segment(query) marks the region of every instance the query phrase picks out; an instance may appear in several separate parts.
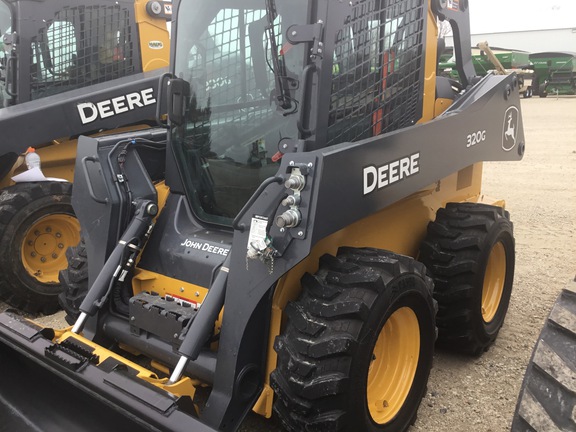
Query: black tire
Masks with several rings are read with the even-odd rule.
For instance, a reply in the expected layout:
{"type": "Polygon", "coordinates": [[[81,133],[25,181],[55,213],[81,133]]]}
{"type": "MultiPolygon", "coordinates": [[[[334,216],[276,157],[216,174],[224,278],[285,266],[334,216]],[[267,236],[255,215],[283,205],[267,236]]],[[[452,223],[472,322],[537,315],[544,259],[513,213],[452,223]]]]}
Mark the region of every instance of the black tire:
{"type": "Polygon", "coordinates": [[[57,295],[61,292],[61,286],[58,280],[58,271],[66,266],[65,252],[68,247],[79,241],[79,226],[71,205],[72,184],[65,182],[40,182],[38,183],[21,183],[5,188],[0,195],[0,247],[2,251],[0,255],[0,298],[12,306],[30,313],[42,312],[49,315],[58,309],[57,295]]]}
{"type": "Polygon", "coordinates": [[[77,247],[69,247],[66,253],[68,261],[68,267],[60,271],[59,278],[62,287],[62,291],[58,297],[59,304],[66,313],[66,319],[69,324],[73,324],[79,316],[79,308],[88,291],[88,261],[83,237],[77,247]]]}
{"type": "Polygon", "coordinates": [[[548,96],[547,88],[546,84],[543,84],[539,89],[539,97],[544,98],[548,96]]]}
{"type": "Polygon", "coordinates": [[[446,208],[438,210],[435,221],[429,223],[427,236],[421,247],[419,259],[426,265],[434,280],[435,289],[434,294],[439,306],[437,321],[439,333],[438,344],[447,348],[474,355],[481,355],[495,340],[506,316],[512,290],[515,260],[515,242],[513,234],[513,226],[506,211],[499,207],[473,203],[449,203],[446,208]]]}
{"type": "Polygon", "coordinates": [[[307,274],[302,278],[302,292],[298,300],[289,303],[286,309],[287,322],[282,335],[276,338],[275,349],[278,354],[277,369],[271,374],[271,384],[276,394],[274,411],[287,431],[348,431],[381,432],[404,431],[414,422],[420,402],[425,393],[432,362],[436,333],[435,323],[436,305],[432,295],[433,286],[424,266],[411,258],[375,249],[340,248],[337,258],[325,254],[320,261],[320,268],[314,276],[307,274]],[[381,398],[382,380],[378,379],[381,368],[390,373],[383,365],[402,350],[392,350],[398,340],[418,341],[413,347],[411,361],[400,355],[396,357],[411,365],[410,379],[400,379],[401,374],[395,374],[385,383],[392,388],[397,381],[402,383],[404,394],[398,399],[390,398],[390,406],[386,394],[381,398]],[[374,400],[382,404],[380,410],[394,409],[391,419],[377,418],[378,424],[372,414],[375,405],[367,406],[374,400]],[[384,327],[390,343],[386,344],[379,337],[384,327]],[[404,338],[406,329],[415,330],[415,338],[404,338]]]}
{"type": "Polygon", "coordinates": [[[512,424],[512,432],[543,431],[559,431],[576,432],[576,282],[572,281],[563,291],[558,298],[543,327],[529,362],[522,385],[512,424]]]}

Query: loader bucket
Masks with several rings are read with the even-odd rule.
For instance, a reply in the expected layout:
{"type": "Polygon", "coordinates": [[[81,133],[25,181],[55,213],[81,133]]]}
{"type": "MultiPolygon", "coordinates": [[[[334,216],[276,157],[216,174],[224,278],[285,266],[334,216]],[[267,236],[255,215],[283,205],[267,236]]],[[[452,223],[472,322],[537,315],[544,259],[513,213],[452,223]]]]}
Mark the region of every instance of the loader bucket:
{"type": "Polygon", "coordinates": [[[43,328],[11,312],[5,312],[0,315],[0,369],[3,373],[0,379],[0,432],[27,431],[104,431],[108,430],[145,431],[181,431],[212,432],[216,430],[199,421],[189,398],[179,398],[154,386],[138,382],[123,365],[107,361],[97,365],[93,362],[83,360],[75,353],[69,353],[52,341],[54,330],[43,328]]]}

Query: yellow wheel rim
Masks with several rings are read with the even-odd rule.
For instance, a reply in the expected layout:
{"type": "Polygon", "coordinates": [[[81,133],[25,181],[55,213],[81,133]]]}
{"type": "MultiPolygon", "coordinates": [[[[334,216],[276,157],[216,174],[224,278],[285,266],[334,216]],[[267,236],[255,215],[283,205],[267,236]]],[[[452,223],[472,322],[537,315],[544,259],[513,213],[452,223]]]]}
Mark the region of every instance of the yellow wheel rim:
{"type": "Polygon", "coordinates": [[[413,310],[406,306],[395,311],[386,322],[379,335],[373,350],[371,363],[369,368],[367,382],[367,401],[370,414],[374,422],[381,424],[386,424],[396,416],[404,404],[411,388],[416,372],[419,358],[420,342],[420,332],[418,320],[413,310]]]}
{"type": "Polygon", "coordinates": [[[486,323],[492,321],[499,307],[503,292],[506,273],[506,253],[502,242],[498,242],[493,247],[490,253],[484,277],[482,296],[482,314],[483,318],[486,323]]]}
{"type": "Polygon", "coordinates": [[[80,226],[78,221],[75,217],[64,214],[53,214],[42,218],[35,222],[25,234],[22,245],[21,252],[22,263],[27,272],[41,283],[58,283],[58,272],[67,267],[66,251],[69,246],[76,246],[80,240],[80,226]]]}

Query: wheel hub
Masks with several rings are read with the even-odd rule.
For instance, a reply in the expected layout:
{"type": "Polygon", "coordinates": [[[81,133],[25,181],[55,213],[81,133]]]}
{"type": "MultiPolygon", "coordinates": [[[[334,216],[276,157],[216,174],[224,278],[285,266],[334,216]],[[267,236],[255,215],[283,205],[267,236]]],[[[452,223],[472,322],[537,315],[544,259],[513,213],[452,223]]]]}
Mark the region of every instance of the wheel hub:
{"type": "Polygon", "coordinates": [[[29,274],[40,282],[45,283],[58,283],[58,273],[67,266],[66,251],[69,246],[75,246],[80,241],[79,230],[79,223],[75,217],[64,214],[53,214],[37,220],[25,234],[22,246],[22,262],[24,267],[29,274]]]}
{"type": "Polygon", "coordinates": [[[385,424],[391,421],[398,413],[404,404],[411,388],[417,370],[420,347],[420,332],[418,320],[414,312],[409,307],[404,307],[395,311],[386,322],[379,335],[374,347],[371,363],[368,370],[367,387],[367,401],[370,414],[373,420],[379,424],[385,424]]]}
{"type": "Polygon", "coordinates": [[[498,310],[503,293],[506,274],[506,252],[502,242],[498,242],[493,247],[490,253],[485,273],[482,294],[482,303],[481,310],[483,319],[487,323],[493,320],[498,310]]]}

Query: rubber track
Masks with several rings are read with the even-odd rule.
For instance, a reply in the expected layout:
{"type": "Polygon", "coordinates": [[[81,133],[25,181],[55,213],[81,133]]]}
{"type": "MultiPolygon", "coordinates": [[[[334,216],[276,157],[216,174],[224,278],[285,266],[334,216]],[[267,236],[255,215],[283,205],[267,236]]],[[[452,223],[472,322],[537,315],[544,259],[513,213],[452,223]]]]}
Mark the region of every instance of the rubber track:
{"type": "Polygon", "coordinates": [[[553,307],[544,325],[527,368],[516,409],[512,426],[512,432],[536,431],[561,431],[576,432],[576,282],[571,282],[562,292],[553,307]]]}

